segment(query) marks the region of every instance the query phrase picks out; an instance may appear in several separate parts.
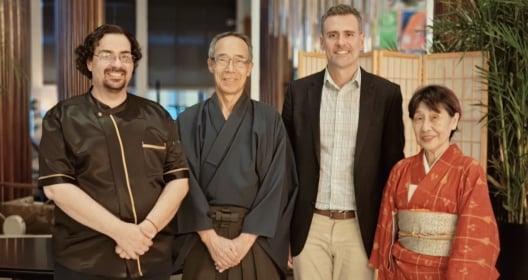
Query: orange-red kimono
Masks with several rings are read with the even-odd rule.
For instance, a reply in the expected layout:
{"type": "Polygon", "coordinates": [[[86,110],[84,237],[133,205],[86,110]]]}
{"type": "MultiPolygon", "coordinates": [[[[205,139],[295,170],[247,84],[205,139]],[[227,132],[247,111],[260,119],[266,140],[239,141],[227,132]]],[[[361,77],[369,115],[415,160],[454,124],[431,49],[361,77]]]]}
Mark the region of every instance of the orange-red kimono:
{"type": "Polygon", "coordinates": [[[474,160],[463,155],[457,145],[452,144],[426,173],[423,150],[417,155],[401,160],[392,170],[385,188],[374,242],[374,246],[370,259],[370,264],[379,270],[379,279],[425,279],[429,280],[440,279],[475,279],[482,280],[499,278],[495,265],[499,250],[498,230],[489,197],[486,177],[480,165],[474,160]],[[409,223],[409,213],[412,218],[423,214],[429,215],[430,219],[423,219],[416,224],[402,226],[402,217],[406,216],[404,223],[409,223]],[[452,231],[449,235],[449,226],[437,223],[447,216],[452,222],[452,231]],[[437,245],[445,250],[448,243],[448,250],[438,254],[428,252],[437,245]],[[438,231],[437,235],[428,235],[427,230],[438,231]],[[410,239],[414,242],[414,247],[405,243],[410,239]]]}

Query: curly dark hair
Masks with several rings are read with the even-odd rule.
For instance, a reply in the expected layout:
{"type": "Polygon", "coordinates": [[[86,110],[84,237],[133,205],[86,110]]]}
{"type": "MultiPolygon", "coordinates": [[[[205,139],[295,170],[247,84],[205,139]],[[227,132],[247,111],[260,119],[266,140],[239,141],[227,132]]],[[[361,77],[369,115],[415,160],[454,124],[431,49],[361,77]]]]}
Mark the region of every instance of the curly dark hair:
{"type": "Polygon", "coordinates": [[[142,57],[141,49],[137,41],[134,36],[126,31],[121,27],[117,25],[103,24],[95,29],[93,32],[86,36],[84,42],[75,49],[76,59],[76,67],[79,71],[90,79],[92,79],[92,74],[86,65],[88,60],[92,58],[94,54],[94,51],[100,41],[104,35],[109,34],[122,34],[126,36],[129,41],[131,45],[131,53],[133,57],[134,61],[134,72],[137,67],[139,61],[142,57]]]}

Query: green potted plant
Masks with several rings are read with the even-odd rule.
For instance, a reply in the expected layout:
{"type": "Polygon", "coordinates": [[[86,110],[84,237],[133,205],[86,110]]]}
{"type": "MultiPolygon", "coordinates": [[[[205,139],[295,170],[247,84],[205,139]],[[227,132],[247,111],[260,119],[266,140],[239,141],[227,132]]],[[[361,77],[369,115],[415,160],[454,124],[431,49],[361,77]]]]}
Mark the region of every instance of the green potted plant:
{"type": "Polygon", "coordinates": [[[528,237],[528,39],[528,0],[473,0],[469,1],[444,1],[445,12],[434,19],[432,28],[434,36],[433,52],[471,51],[480,50],[487,56],[488,64],[486,68],[478,69],[487,84],[488,96],[488,104],[479,104],[487,107],[488,113],[483,121],[488,127],[488,180],[501,236],[501,253],[498,264],[499,269],[509,261],[513,268],[503,268],[501,272],[503,279],[520,279],[528,274],[528,242],[523,240],[528,237]],[[515,267],[525,270],[518,273],[514,271],[515,267]],[[514,256],[509,260],[505,259],[511,252],[514,256]],[[514,246],[510,252],[508,241],[514,246]]]}

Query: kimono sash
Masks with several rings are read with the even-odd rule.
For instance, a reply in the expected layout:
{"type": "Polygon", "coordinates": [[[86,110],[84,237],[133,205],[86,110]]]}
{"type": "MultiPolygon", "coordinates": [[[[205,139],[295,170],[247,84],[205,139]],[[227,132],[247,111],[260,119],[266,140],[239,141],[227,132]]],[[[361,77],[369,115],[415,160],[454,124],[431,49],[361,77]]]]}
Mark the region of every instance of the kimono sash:
{"type": "Polygon", "coordinates": [[[455,234],[458,216],[454,214],[434,212],[399,210],[397,214],[398,226],[399,230],[398,235],[398,241],[404,248],[420,254],[434,256],[449,256],[451,251],[454,233],[455,234]]]}

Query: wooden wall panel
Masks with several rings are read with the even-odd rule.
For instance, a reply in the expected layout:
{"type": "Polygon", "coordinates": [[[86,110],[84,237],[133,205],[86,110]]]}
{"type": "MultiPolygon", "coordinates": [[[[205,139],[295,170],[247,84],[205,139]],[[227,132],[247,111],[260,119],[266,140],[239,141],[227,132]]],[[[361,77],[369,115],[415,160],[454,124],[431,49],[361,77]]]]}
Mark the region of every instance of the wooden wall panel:
{"type": "MultiPolygon", "coordinates": [[[[30,47],[32,43],[41,43],[30,41],[30,0],[0,0],[0,158],[0,201],[5,201],[32,194],[35,185],[32,181],[31,154],[31,142],[29,132],[30,77],[30,47]]],[[[57,86],[60,100],[86,92],[89,88],[91,82],[76,70],[74,50],[83,40],[86,35],[104,22],[104,0],[56,0],[56,10],[57,20],[56,29],[58,40],[58,77],[57,86]]]]}
{"type": "Polygon", "coordinates": [[[29,133],[30,59],[30,5],[29,0],[0,0],[0,126],[0,202],[11,199],[31,193],[31,189],[23,188],[31,183],[30,138],[29,133]]]}
{"type": "Polygon", "coordinates": [[[63,100],[67,98],[85,93],[90,88],[90,81],[76,69],[75,60],[75,49],[79,44],[83,42],[84,38],[97,27],[104,23],[105,0],[56,0],[56,8],[55,13],[57,17],[56,31],[58,39],[57,48],[57,64],[58,68],[57,87],[59,100],[63,100]]]}

